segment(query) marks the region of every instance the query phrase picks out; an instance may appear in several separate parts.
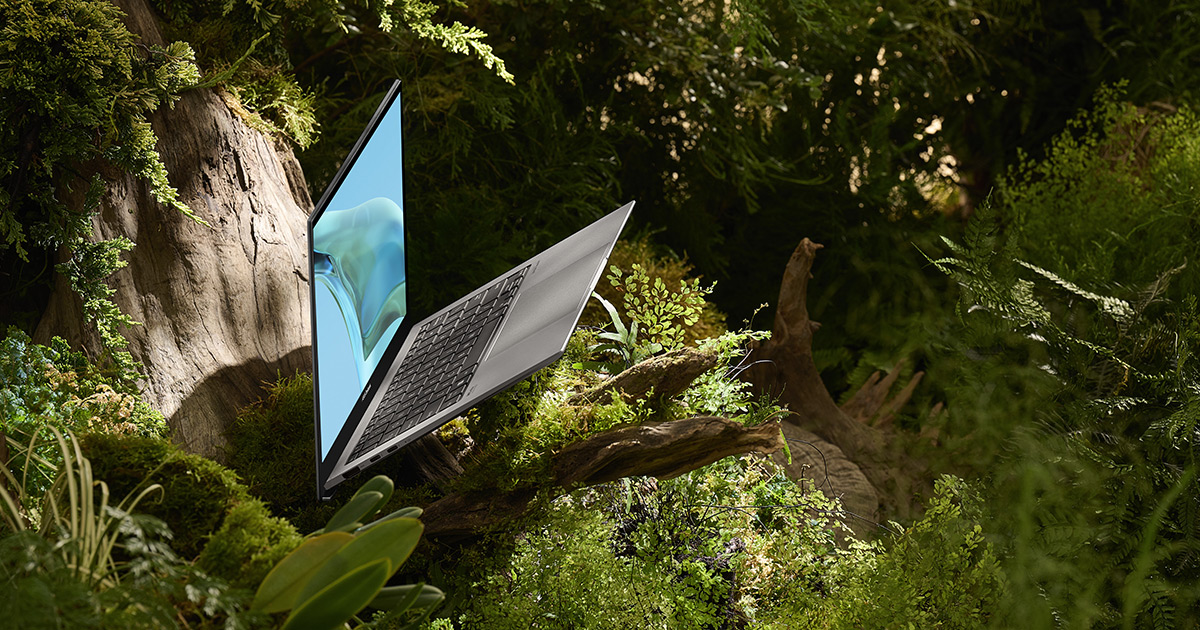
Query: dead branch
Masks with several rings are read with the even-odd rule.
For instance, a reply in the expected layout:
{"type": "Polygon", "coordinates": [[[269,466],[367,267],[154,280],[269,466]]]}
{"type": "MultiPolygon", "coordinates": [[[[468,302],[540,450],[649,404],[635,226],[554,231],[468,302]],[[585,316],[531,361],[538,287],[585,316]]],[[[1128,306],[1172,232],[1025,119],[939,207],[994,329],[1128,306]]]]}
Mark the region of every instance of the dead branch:
{"type": "MultiPolygon", "coordinates": [[[[772,423],[751,427],[721,417],[699,416],[664,423],[622,427],[601,433],[569,446],[552,456],[550,475],[562,493],[570,488],[593,485],[629,476],[645,475],[667,480],[731,455],[752,452],[769,454],[783,447],[779,424],[772,423]]],[[[470,536],[523,515],[535,494],[535,490],[524,488],[508,492],[457,493],[442,498],[427,507],[421,519],[425,526],[425,535],[433,538],[450,539],[470,536]]]]}
{"type": "Polygon", "coordinates": [[[882,426],[890,424],[894,419],[895,414],[910,399],[924,375],[924,372],[918,372],[913,375],[903,389],[889,400],[888,395],[901,373],[906,360],[901,358],[887,376],[882,378],[879,371],[874,372],[860,388],[841,408],[846,415],[862,423],[882,426]]]}
{"type": "MultiPolygon", "coordinates": [[[[925,466],[910,457],[904,450],[896,436],[858,420],[858,410],[852,415],[837,405],[822,382],[811,352],[813,335],[821,326],[810,319],[807,309],[807,291],[816,252],[823,247],[805,238],[796,248],[784,271],[779,300],[771,338],[753,348],[749,358],[751,367],[741,373],[741,378],[752,384],[757,392],[772,395],[794,413],[786,421],[794,422],[840,448],[851,462],[856,463],[876,490],[886,516],[907,516],[911,511],[914,495],[925,482],[925,466]]],[[[920,378],[914,378],[892,404],[887,404],[884,384],[876,375],[852,401],[852,407],[870,411],[868,418],[883,410],[892,415],[911,394],[920,378]]],[[[886,380],[888,388],[899,374],[894,370],[886,380]]]]}

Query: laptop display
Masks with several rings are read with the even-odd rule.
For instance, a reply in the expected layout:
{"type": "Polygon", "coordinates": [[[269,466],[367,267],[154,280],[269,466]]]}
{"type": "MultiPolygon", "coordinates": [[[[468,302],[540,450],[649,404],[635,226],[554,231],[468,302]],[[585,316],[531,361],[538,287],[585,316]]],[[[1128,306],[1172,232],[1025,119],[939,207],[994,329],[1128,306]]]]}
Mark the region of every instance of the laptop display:
{"type": "Polygon", "coordinates": [[[322,212],[316,218],[311,227],[313,282],[315,354],[314,377],[319,405],[321,458],[326,457],[407,313],[400,100],[396,97],[385,111],[322,212]]]}

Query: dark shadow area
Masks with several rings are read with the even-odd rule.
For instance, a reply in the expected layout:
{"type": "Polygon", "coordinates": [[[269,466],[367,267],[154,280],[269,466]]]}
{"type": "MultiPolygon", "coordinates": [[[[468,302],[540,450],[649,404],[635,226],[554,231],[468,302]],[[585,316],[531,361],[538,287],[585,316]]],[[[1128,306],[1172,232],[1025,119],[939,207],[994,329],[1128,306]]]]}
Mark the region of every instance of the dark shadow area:
{"type": "Polygon", "coordinates": [[[264,386],[299,372],[309,372],[312,368],[311,347],[305,346],[296,349],[274,362],[258,359],[223,368],[203,379],[182,402],[178,410],[167,419],[172,439],[184,449],[223,463],[227,461],[227,431],[237,417],[239,411],[251,403],[264,398],[264,386]]]}

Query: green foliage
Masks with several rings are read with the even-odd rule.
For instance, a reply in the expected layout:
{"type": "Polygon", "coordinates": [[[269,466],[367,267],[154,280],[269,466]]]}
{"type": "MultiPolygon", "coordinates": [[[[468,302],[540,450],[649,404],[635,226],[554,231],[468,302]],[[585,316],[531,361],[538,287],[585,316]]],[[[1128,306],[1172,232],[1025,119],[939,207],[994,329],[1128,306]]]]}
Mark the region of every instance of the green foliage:
{"type": "Polygon", "coordinates": [[[544,628],[691,628],[714,627],[811,628],[912,627],[978,627],[998,613],[1005,586],[995,556],[979,530],[980,504],[975,492],[956,479],[942,479],[925,518],[899,533],[895,539],[870,544],[849,539],[840,506],[815,491],[804,491],[767,460],[746,457],[726,459],[673,480],[627,479],[556,498],[521,528],[511,550],[490,540],[464,555],[452,589],[467,589],[468,594],[433,627],[544,628]]]}
{"type": "Polygon", "coordinates": [[[1052,385],[1035,398],[1037,412],[1009,424],[1011,456],[993,470],[1000,522],[1013,601],[1010,623],[1031,628],[1056,627],[1064,619],[1073,627],[1188,627],[1200,596],[1194,585],[1200,575],[1200,493],[1194,408],[1200,377],[1190,359],[1196,354],[1197,302],[1191,295],[1199,277],[1182,263],[1194,240],[1194,195],[1178,185],[1200,175],[1199,138],[1192,114],[1184,109],[1171,116],[1148,116],[1118,103],[1107,92],[1092,113],[1082,114],[1069,132],[1056,139],[1045,161],[1024,163],[999,192],[999,203],[976,213],[961,245],[949,243],[953,255],[934,262],[964,287],[960,309],[968,336],[993,345],[989,349],[1002,362],[1030,361],[1048,375],[1052,385]],[[1119,182],[1130,189],[1121,191],[1105,182],[1119,182]]]}
{"type": "Polygon", "coordinates": [[[176,620],[202,613],[205,619],[224,618],[229,628],[242,626],[242,595],[180,560],[167,544],[172,532],[159,519],[131,512],[149,496],[162,491],[158,484],[132,490],[115,506],[111,504],[108,484],[93,477],[90,461],[82,453],[78,441],[53,430],[61,461],[60,472],[38,511],[24,509],[24,497],[12,497],[5,488],[17,485],[7,462],[0,467],[5,483],[0,483],[1,514],[7,528],[0,531],[0,575],[7,587],[0,609],[7,622],[23,627],[88,627],[157,628],[174,626],[176,620]]]}
{"type": "Polygon", "coordinates": [[[133,248],[133,243],[124,237],[90,243],[82,235],[71,241],[70,246],[72,254],[70,259],[55,266],[56,270],[69,281],[72,288],[81,298],[84,317],[95,326],[100,335],[101,344],[111,352],[109,359],[117,372],[130,379],[137,374],[138,366],[127,351],[116,349],[125,347],[128,343],[119,330],[120,326],[132,327],[140,324],[121,312],[109,298],[116,292],[103,282],[107,277],[128,264],[119,258],[120,254],[133,248]]]}
{"type": "MultiPolygon", "coordinates": [[[[7,95],[0,107],[0,118],[7,121],[0,138],[0,255],[19,267],[29,262],[30,249],[53,252],[64,246],[72,257],[57,267],[83,299],[85,319],[97,327],[103,343],[120,370],[134,369],[117,327],[133,323],[108,299],[112,292],[102,281],[122,265],[117,257],[133,245],[124,238],[89,243],[102,189],[102,175],[79,171],[81,164],[103,161],[148,182],[151,194],[161,203],[199,221],[169,183],[147,116],[161,105],[172,105],[180,93],[199,79],[190,46],[178,41],[165,46],[142,46],[121,22],[121,11],[109,2],[88,0],[6,0],[0,4],[0,67],[0,91],[7,95]]],[[[4,286],[5,292],[22,292],[21,286],[4,286]]]]}
{"type": "Polygon", "coordinates": [[[0,599],[0,613],[9,625],[26,628],[54,628],[61,627],[99,629],[122,628],[155,630],[180,626],[180,619],[193,628],[246,628],[256,618],[244,612],[249,598],[245,592],[231,589],[222,581],[213,579],[175,557],[165,543],[170,532],[156,519],[139,515],[122,515],[120,519],[120,545],[130,558],[119,567],[123,573],[120,583],[101,589],[79,580],[55,548],[54,542],[33,532],[24,532],[0,537],[0,580],[4,580],[6,597],[0,599]]]}
{"type": "Polygon", "coordinates": [[[606,342],[587,346],[588,353],[610,357],[608,361],[584,361],[572,365],[578,369],[587,369],[616,374],[663,351],[662,344],[647,340],[638,341],[638,322],[633,320],[627,328],[614,305],[594,291],[591,296],[600,303],[609,316],[614,330],[610,332],[600,332],[596,334],[597,338],[606,342]]]}
{"type": "Polygon", "coordinates": [[[328,514],[311,519],[297,517],[316,503],[313,434],[314,421],[312,378],[307,374],[295,374],[267,386],[265,398],[242,410],[228,432],[229,446],[228,457],[229,465],[243,480],[252,495],[263,500],[273,512],[287,518],[301,529],[315,529],[328,518],[328,514]]]}
{"type": "Polygon", "coordinates": [[[689,281],[681,279],[678,290],[670,288],[661,277],[651,278],[640,264],[635,263],[627,273],[614,265],[610,267],[609,281],[623,297],[624,311],[633,322],[641,324],[647,343],[669,351],[682,345],[685,329],[698,323],[706,302],[705,297],[712,292],[713,286],[702,288],[698,278],[689,281]]]}
{"type": "Polygon", "coordinates": [[[326,525],[276,564],[261,582],[250,610],[272,613],[291,611],[283,623],[283,628],[338,629],[365,606],[387,610],[399,616],[413,607],[430,609],[444,598],[438,589],[421,585],[384,587],[385,583],[400,567],[415,548],[424,527],[415,518],[421,514],[418,508],[404,508],[366,524],[391,498],[394,483],[386,476],[376,476],[363,485],[326,525]]]}
{"type": "Polygon", "coordinates": [[[140,46],[119,20],[120,12],[112,3],[83,0],[6,0],[1,6],[4,37],[0,38],[0,58],[7,69],[0,80],[0,90],[7,94],[0,115],[9,122],[0,138],[5,158],[0,159],[0,177],[5,183],[0,199],[4,218],[0,227],[6,244],[24,258],[29,237],[38,246],[67,244],[88,233],[89,214],[61,203],[55,189],[74,163],[104,158],[151,182],[154,194],[160,201],[190,215],[190,210],[176,199],[154,148],[156,140],[144,116],[162,104],[170,104],[197,77],[189,46],[178,42],[165,48],[140,46]]]}
{"type": "MultiPolygon", "coordinates": [[[[1173,113],[1138,108],[1123,101],[1123,86],[1099,89],[1094,108],[1079,114],[1049,146],[1044,160],[1034,160],[1023,154],[1008,176],[1012,184],[1001,187],[999,210],[1010,229],[1020,234],[1019,257],[1039,267],[1066,272],[1100,285],[1147,286],[1164,271],[1185,263],[1200,229],[1193,189],[1198,174],[1196,153],[1200,139],[1200,119],[1187,108],[1173,113]]],[[[1195,292],[1196,285],[1178,285],[1173,290],[1179,293],[1195,292]]],[[[1189,273],[1175,282],[1191,280],[1189,273]]]]}
{"type": "Polygon", "coordinates": [[[724,316],[706,299],[713,287],[701,287],[698,278],[690,278],[692,267],[685,261],[672,256],[657,255],[646,236],[632,241],[620,241],[614,249],[607,285],[601,284],[593,294],[595,305],[589,302],[580,320],[586,325],[607,328],[610,323],[614,330],[597,333],[597,337],[606,342],[593,345],[587,350],[609,360],[579,362],[577,367],[611,373],[617,373],[655,354],[719,334],[724,330],[724,316]],[[668,287],[680,286],[678,291],[668,287]]]}
{"type": "Polygon", "coordinates": [[[477,27],[455,22],[448,24],[434,22],[439,6],[419,0],[377,3],[367,2],[338,3],[327,0],[292,1],[288,0],[230,0],[219,3],[201,2],[155,2],[167,17],[167,28],[175,36],[189,39],[199,52],[199,62],[210,71],[202,85],[222,87],[232,99],[231,105],[255,128],[290,139],[303,149],[313,145],[319,136],[315,102],[322,87],[307,90],[296,81],[292,66],[303,66],[349,42],[366,37],[402,42],[415,38],[431,41],[449,52],[474,56],[505,81],[512,82],[512,76],[484,39],[487,35],[477,27]],[[292,56],[295,49],[316,43],[315,56],[292,56]]]}
{"type": "Polygon", "coordinates": [[[740,420],[748,425],[754,425],[778,418],[783,411],[769,396],[756,396],[750,383],[739,379],[741,372],[747,367],[744,360],[748,352],[746,348],[749,343],[768,339],[771,333],[746,330],[726,333],[718,337],[701,341],[698,345],[699,350],[716,353],[719,365],[696,379],[680,397],[683,405],[692,413],[717,415],[740,420]]]}
{"type": "Polygon", "coordinates": [[[893,627],[928,628],[978,628],[998,618],[1006,591],[1004,574],[991,544],[985,540],[981,526],[983,504],[978,493],[956,478],[944,477],[939,479],[923,517],[907,529],[893,522],[890,526],[900,532],[882,545],[867,548],[871,551],[847,554],[831,571],[819,594],[798,589],[787,596],[779,618],[765,628],[870,628],[893,627]]]}
{"type": "Polygon", "coordinates": [[[141,512],[163,520],[175,534],[173,549],[185,559],[193,559],[199,555],[211,535],[218,532],[230,511],[235,507],[250,500],[250,496],[233,471],[211,460],[184,452],[169,441],[159,438],[99,433],[90,433],[79,437],[83,450],[90,459],[96,476],[105,480],[114,493],[123,494],[153,483],[163,487],[162,499],[142,503],[141,512]]]}
{"type": "Polygon", "coordinates": [[[131,385],[99,370],[80,353],[71,351],[62,339],[54,338],[49,346],[34,344],[28,336],[14,328],[10,328],[6,337],[0,341],[0,431],[5,432],[10,451],[21,455],[30,445],[29,437],[37,436],[33,457],[28,459],[29,469],[21,474],[21,488],[34,501],[39,500],[55,477],[61,454],[55,443],[53,431],[80,433],[96,431],[148,436],[160,436],[167,430],[164,418],[140,399],[131,385]]]}

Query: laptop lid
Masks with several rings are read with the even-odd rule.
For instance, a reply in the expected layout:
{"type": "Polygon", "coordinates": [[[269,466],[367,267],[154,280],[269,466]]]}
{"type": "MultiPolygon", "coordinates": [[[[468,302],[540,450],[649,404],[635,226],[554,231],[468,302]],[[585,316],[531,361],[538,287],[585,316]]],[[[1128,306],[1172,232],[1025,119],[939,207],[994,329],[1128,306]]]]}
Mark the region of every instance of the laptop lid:
{"type": "Polygon", "coordinates": [[[412,323],[407,301],[406,235],[404,213],[401,134],[401,105],[399,81],[395,81],[309,218],[310,294],[312,333],[316,455],[319,478],[326,479],[336,454],[334,446],[362,420],[371,392],[378,389],[387,367],[412,323]]]}

